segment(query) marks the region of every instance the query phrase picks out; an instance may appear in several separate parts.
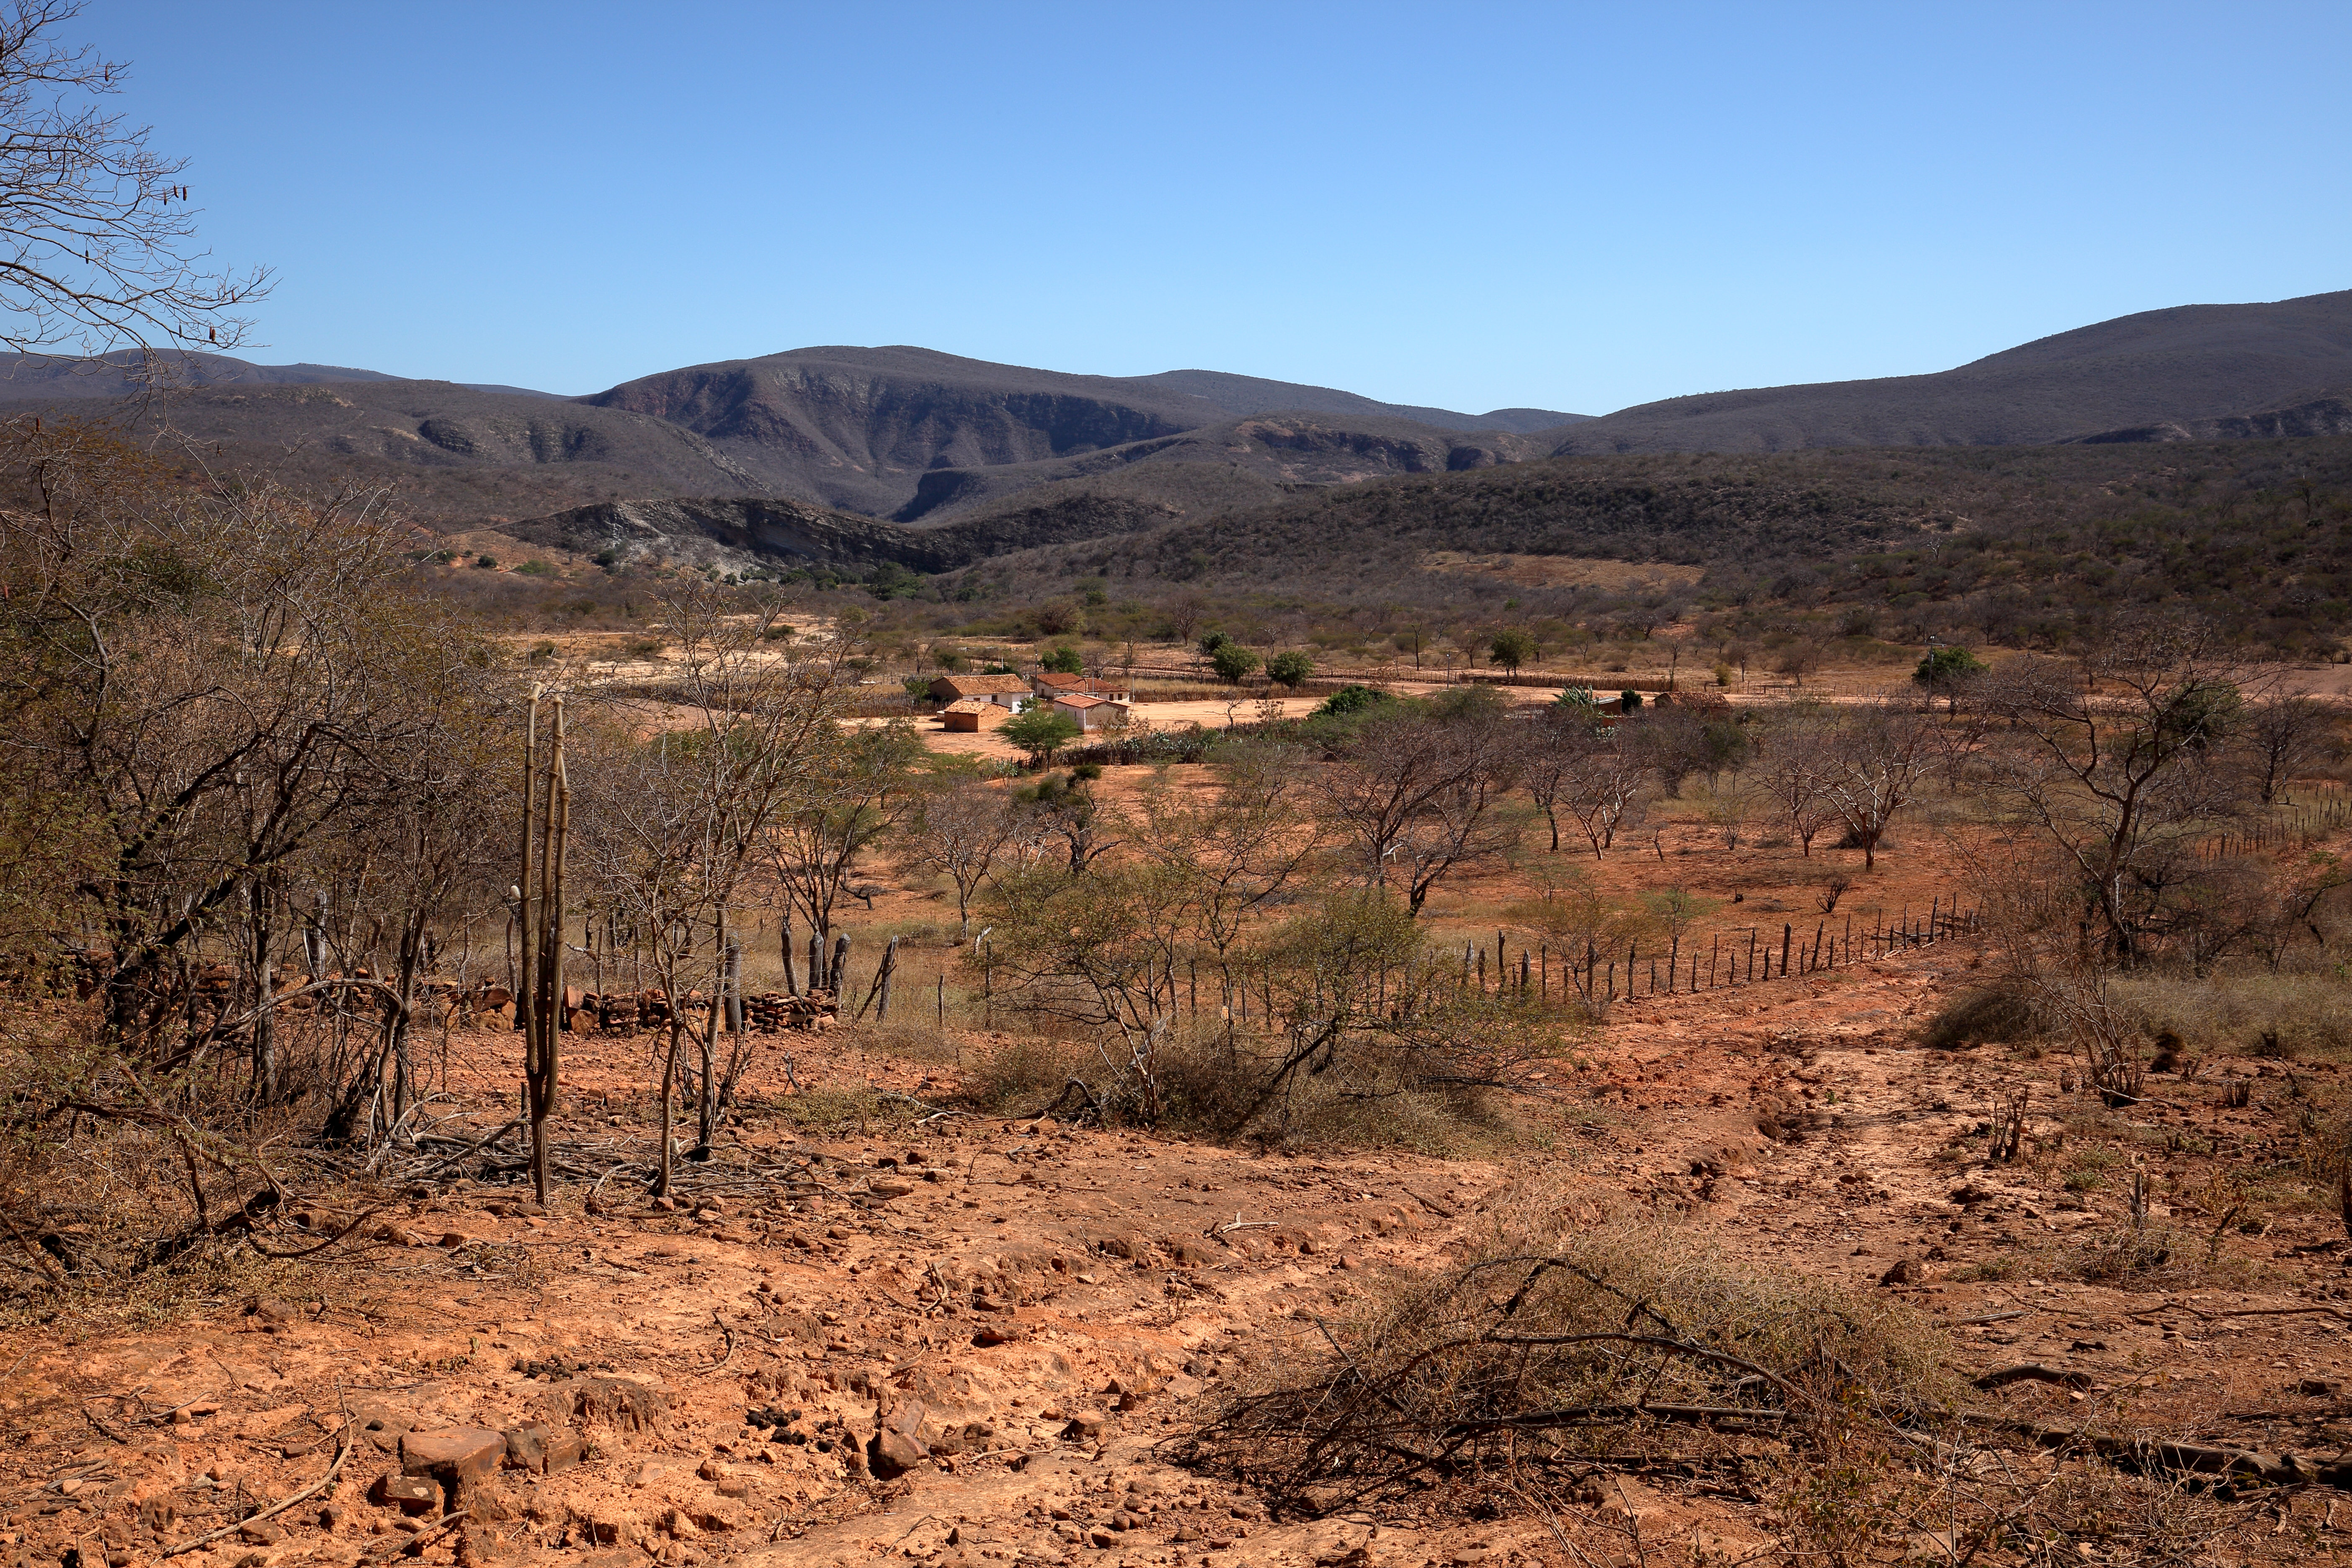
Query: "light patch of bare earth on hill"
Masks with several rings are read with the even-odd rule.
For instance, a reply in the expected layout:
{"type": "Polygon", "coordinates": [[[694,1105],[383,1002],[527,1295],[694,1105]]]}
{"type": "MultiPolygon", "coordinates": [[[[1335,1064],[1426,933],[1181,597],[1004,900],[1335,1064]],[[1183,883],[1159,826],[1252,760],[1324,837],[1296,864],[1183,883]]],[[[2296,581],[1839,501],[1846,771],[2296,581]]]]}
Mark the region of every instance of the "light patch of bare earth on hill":
{"type": "Polygon", "coordinates": [[[1617,592],[1668,584],[1687,585],[1705,576],[1705,566],[1667,563],[1640,563],[1601,558],[1501,552],[1474,553],[1441,550],[1423,554],[1417,563],[1421,570],[1462,574],[1485,574],[1526,587],[1597,586],[1617,592]]]}

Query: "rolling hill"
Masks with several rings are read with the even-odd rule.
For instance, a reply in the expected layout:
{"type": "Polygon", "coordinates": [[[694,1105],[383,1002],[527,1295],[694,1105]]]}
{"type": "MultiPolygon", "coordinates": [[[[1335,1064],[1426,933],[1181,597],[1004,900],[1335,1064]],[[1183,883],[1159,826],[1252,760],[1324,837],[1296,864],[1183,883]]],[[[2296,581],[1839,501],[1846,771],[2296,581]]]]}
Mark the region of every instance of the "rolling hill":
{"type": "Polygon", "coordinates": [[[2352,382],[2352,290],[2269,303],[2188,306],[2129,315],[2033,342],[1934,374],[1715,393],[1639,405],[1551,432],[1553,455],[1679,451],[1777,451],[1831,447],[2000,446],[2052,444],[2112,429],[2214,419],[2277,407],[2352,382]]]}
{"type": "MultiPolygon", "coordinates": [[[[1552,426],[1566,416],[1541,410],[1473,416],[1387,405],[1343,392],[1192,370],[1128,378],[1069,374],[991,363],[915,348],[815,348],[680,369],[635,380],[581,401],[654,416],[694,431],[773,489],[830,507],[908,521],[962,510],[1031,486],[1109,471],[1137,462],[1226,461],[1257,438],[1234,436],[1232,426],[1277,411],[1312,416],[1314,455],[1301,459],[1316,484],[1395,471],[1420,471],[1461,432],[1509,434],[1538,422],[1552,426]],[[1353,465],[1339,454],[1351,445],[1362,458],[1353,465]],[[1191,435],[1178,448],[1152,445],[1191,435]]],[[[1492,437],[1471,446],[1504,460],[1492,437]]],[[[1511,447],[1510,456],[1533,455],[1540,447],[1511,447]]]]}
{"type": "Polygon", "coordinates": [[[1473,414],[1380,402],[1335,389],[1194,369],[1119,378],[1003,365],[909,347],[824,347],[683,367],[572,399],[517,388],[394,378],[369,370],[314,364],[263,366],[217,355],[185,355],[173,388],[124,410],[130,381],[119,364],[89,373],[40,361],[0,362],[0,408],[110,411],[138,430],[320,485],[391,483],[414,514],[450,524],[504,523],[613,503],[751,499],[929,529],[980,524],[961,536],[1018,548],[1285,506],[1310,492],[1344,491],[1371,481],[1486,470],[1548,457],[2196,441],[2327,435],[2347,427],[2343,388],[2352,385],[2352,290],[2265,304],[2192,306],[2126,316],[2033,342],[1937,374],[1727,392],[1668,400],[1592,418],[1521,408],[1473,414]]]}
{"type": "Polygon", "coordinates": [[[1459,429],[1402,418],[1393,406],[1329,389],[1198,372],[1127,378],[1081,376],[985,363],[917,349],[818,349],[661,373],[583,398],[562,399],[520,388],[400,379],[346,366],[264,366],[217,355],[184,355],[166,389],[125,406],[140,389],[121,364],[77,367],[19,360],[0,385],[0,405],[116,417],[142,436],[193,442],[232,459],[320,484],[392,482],[420,516],[494,522],[613,500],[726,495],[791,499],[815,508],[932,524],[979,510],[1052,505],[1057,493],[1021,500],[1029,491],[1097,488],[1114,509],[1134,500],[1149,514],[1264,503],[1297,488],[1517,460],[1545,448],[1508,428],[1568,418],[1547,410],[1471,416],[1416,408],[1459,429]],[[1268,415],[1287,403],[1309,411],[1268,415]]]}

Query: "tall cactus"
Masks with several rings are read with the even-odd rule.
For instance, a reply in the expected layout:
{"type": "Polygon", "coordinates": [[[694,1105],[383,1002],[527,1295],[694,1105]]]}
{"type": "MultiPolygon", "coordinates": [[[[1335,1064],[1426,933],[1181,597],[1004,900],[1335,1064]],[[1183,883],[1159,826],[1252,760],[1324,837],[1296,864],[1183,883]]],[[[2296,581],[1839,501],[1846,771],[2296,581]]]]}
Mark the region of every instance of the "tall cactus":
{"type": "Polygon", "coordinates": [[[560,1037],[562,1026],[565,850],[568,835],[569,791],[564,763],[563,699],[546,699],[543,687],[534,687],[527,716],[520,876],[515,890],[522,974],[517,1000],[525,1037],[524,1085],[532,1141],[532,1171],[536,1200],[543,1205],[548,1198],[549,1153],[545,1122],[557,1102],[560,1081],[560,1037]],[[549,700],[552,708],[550,743],[542,756],[539,729],[541,700],[549,700]]]}

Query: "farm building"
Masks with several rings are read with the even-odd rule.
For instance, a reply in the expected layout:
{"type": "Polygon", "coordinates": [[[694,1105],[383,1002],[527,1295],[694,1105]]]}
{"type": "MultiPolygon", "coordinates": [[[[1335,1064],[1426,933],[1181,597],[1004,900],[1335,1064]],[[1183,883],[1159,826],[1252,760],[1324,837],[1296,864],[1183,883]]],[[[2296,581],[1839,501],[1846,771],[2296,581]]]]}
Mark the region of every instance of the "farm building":
{"type": "Polygon", "coordinates": [[[1053,700],[1053,708],[1076,721],[1083,731],[1097,731],[1116,721],[1124,719],[1129,711],[1129,704],[1110,698],[1080,693],[1055,697],[1053,700]]]}
{"type": "Polygon", "coordinates": [[[1035,696],[1050,700],[1066,696],[1088,695],[1122,702],[1129,700],[1129,694],[1126,688],[1115,681],[1059,672],[1042,672],[1030,679],[1035,696]]]}
{"type": "Polygon", "coordinates": [[[1012,710],[985,698],[975,697],[959,700],[949,704],[941,712],[942,729],[950,731],[971,732],[997,727],[1012,716],[1012,710]]]}
{"type": "Polygon", "coordinates": [[[1034,695],[1029,682],[1020,676],[1008,674],[988,675],[942,675],[930,683],[929,695],[932,700],[951,704],[969,699],[980,699],[1007,710],[1017,708],[1022,700],[1034,695]]]}

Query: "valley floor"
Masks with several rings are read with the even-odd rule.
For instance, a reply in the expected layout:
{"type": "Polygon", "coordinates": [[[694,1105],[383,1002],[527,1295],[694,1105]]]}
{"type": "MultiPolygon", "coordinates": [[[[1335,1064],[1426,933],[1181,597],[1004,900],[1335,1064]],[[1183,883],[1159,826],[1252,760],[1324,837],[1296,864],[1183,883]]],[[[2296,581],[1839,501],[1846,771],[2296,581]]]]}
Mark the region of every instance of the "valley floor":
{"type": "MultiPolygon", "coordinates": [[[[2060,1087],[2065,1062],[1910,1045],[1918,1020],[1968,975],[1969,947],[1953,941],[1838,973],[1621,1006],[1556,1097],[1523,1103],[1524,1149],[1493,1162],[1360,1152],[1276,1153],[933,1110],[955,1069],[860,1050],[847,1032],[770,1037],[753,1073],[752,1112],[707,1164],[685,1164],[674,1211],[618,1184],[566,1180],[542,1215],[509,1186],[420,1189],[368,1224],[369,1244],[261,1268],[219,1297],[154,1305],[149,1321],[96,1304],[0,1335],[10,1479],[0,1485],[7,1561],[141,1563],[316,1482],[348,1440],[333,1487],[174,1560],[224,1567],[381,1561],[418,1542],[426,1562],[881,1563],[1627,1563],[1772,1555],[1773,1519],[1759,1502],[1629,1475],[1592,1508],[1475,1520],[1448,1506],[1319,1521],[1276,1519],[1248,1492],[1179,1466],[1187,1426],[1281,1353],[1314,1354],[1317,1319],[1361,1308],[1392,1271],[1433,1268],[1538,1186],[1563,1183],[1594,1211],[1638,1209],[1744,1259],[1906,1295],[1950,1334],[1950,1357],[1968,1373],[2032,1361],[2088,1385],[2020,1381],[1980,1400],[2002,1416],[2331,1458],[2352,1441],[2352,1346],[2341,1224],[2312,1204],[2218,1236],[2180,1199],[2155,1210],[2179,1256],[2141,1278],[2088,1281],[2083,1263],[2130,1225],[2115,1182],[2071,1192],[2054,1162],[1983,1168],[1966,1140],[1997,1096],[2028,1089],[2032,1131],[2139,1150],[2152,1171],[2279,1126],[2290,1098],[2326,1092],[2334,1068],[2220,1061],[2119,1112],[2060,1087]],[[586,1440],[580,1463],[464,1487],[470,1517],[446,1530],[373,1500],[425,1434],[536,1425],[586,1440]],[[905,1473],[882,1480],[862,1458],[878,1426],[913,1440],[905,1473]],[[2231,1077],[2252,1080],[2246,1106],[2221,1104],[2231,1077]]],[[[580,1037],[559,1137],[571,1170],[646,1156],[646,1040],[580,1037]]],[[[2229,1512],[2195,1560],[2220,1563],[2340,1550],[2333,1490],[2315,1486],[2229,1512]]],[[[472,1139],[499,1124],[520,1062],[511,1037],[462,1037],[441,1136],[472,1139]]]]}

